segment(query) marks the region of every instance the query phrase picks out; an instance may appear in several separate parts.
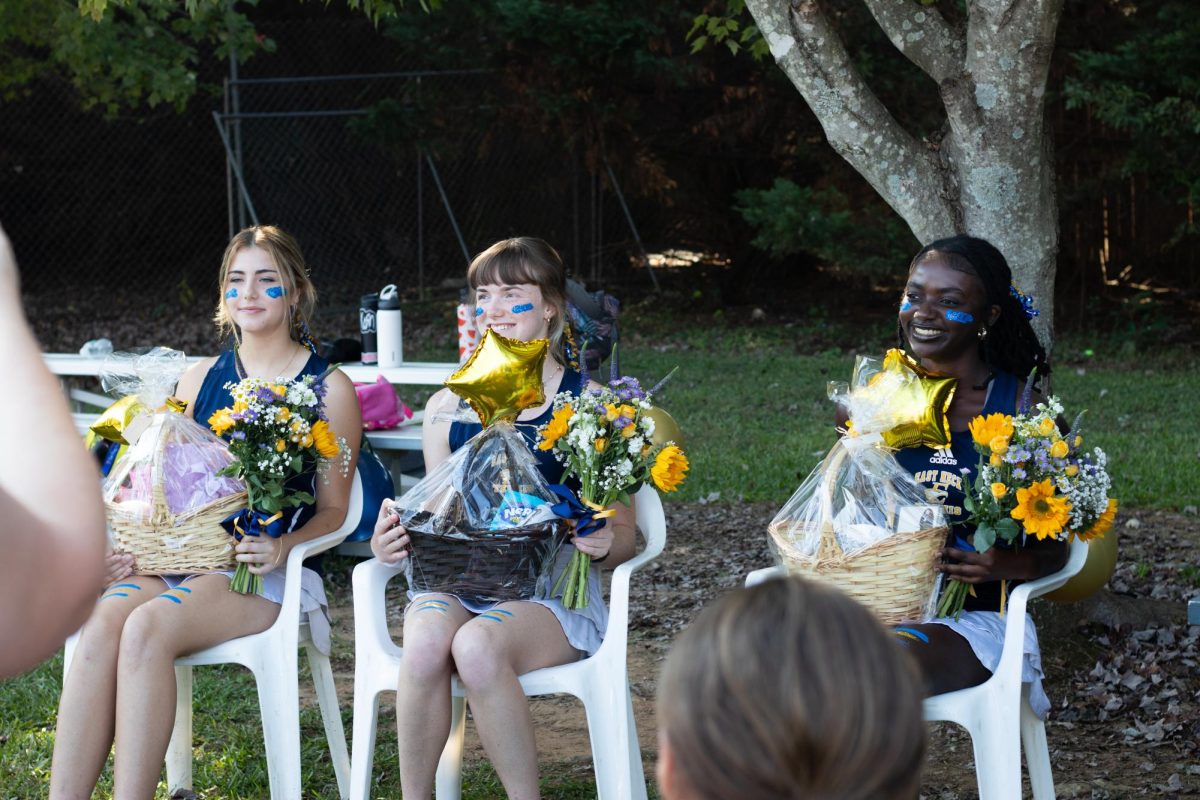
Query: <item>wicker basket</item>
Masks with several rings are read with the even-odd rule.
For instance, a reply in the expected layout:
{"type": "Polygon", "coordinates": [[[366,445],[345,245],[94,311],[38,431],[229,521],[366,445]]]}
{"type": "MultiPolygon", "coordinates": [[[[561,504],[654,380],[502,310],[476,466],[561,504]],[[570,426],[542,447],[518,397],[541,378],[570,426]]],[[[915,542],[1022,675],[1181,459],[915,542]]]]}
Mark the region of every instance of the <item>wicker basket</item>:
{"type": "Polygon", "coordinates": [[[456,530],[451,536],[420,531],[420,515],[407,525],[411,543],[411,554],[406,563],[406,574],[412,591],[451,592],[481,600],[492,601],[528,599],[532,597],[547,560],[554,557],[560,545],[568,538],[571,528],[567,522],[557,519],[535,525],[498,530],[456,530]]]}
{"type": "MultiPolygon", "coordinates": [[[[802,553],[794,542],[808,537],[794,535],[798,526],[791,520],[777,520],[770,525],[768,534],[787,572],[833,586],[869,608],[886,626],[924,618],[939,575],[934,569],[938,550],[945,542],[949,528],[942,526],[895,534],[848,555],[840,548],[829,513],[824,513],[820,524],[802,524],[798,530],[820,536],[814,553],[802,553]]],[[[831,481],[846,454],[844,448],[836,448],[824,468],[825,479],[820,487],[825,510],[831,507],[831,481]]],[[[894,515],[894,506],[887,509],[889,519],[894,515]]]]}
{"type": "MultiPolygon", "coordinates": [[[[171,512],[162,488],[163,461],[167,437],[153,428],[143,435],[155,437],[151,469],[152,500],[148,509],[142,502],[105,501],[106,518],[113,537],[115,551],[134,554],[136,574],[190,574],[228,570],[235,566],[234,539],[219,523],[231,514],[247,505],[247,495],[244,491],[223,497],[178,515],[171,512]]],[[[117,463],[110,481],[123,482],[134,465],[134,460],[128,456],[117,463]]]]}

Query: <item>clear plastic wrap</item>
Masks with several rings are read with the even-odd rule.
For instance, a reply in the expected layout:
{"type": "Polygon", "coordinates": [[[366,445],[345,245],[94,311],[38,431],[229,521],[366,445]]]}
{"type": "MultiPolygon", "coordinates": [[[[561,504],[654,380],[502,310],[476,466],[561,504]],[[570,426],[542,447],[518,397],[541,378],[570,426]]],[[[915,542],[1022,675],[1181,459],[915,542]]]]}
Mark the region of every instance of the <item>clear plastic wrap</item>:
{"type": "Polygon", "coordinates": [[[187,365],[183,353],[158,347],[146,355],[115,354],[101,372],[105,388],[136,396],[147,408],[155,410],[145,431],[140,434],[103,482],[102,491],[115,551],[133,553],[138,574],[179,574],[227,569],[233,564],[233,540],[220,525],[221,520],[247,503],[242,481],[214,475],[233,460],[226,445],[209,430],[182,413],[181,406],[167,397],[187,365]]]}
{"type": "Polygon", "coordinates": [[[508,422],[495,422],[466,443],[392,505],[412,540],[412,553],[405,563],[405,574],[412,591],[451,592],[486,602],[530,598],[554,562],[559,548],[570,532],[570,524],[556,516],[550,507],[558,501],[538,469],[537,462],[521,434],[508,422]]]}
{"type": "Polygon", "coordinates": [[[778,562],[792,572],[835,585],[866,605],[888,624],[932,617],[941,577],[935,570],[936,552],[945,540],[948,529],[942,507],[927,500],[925,490],[895,461],[882,435],[896,425],[898,417],[890,405],[889,396],[904,391],[907,380],[903,375],[877,370],[878,360],[859,358],[852,386],[831,391],[831,396],[845,406],[854,422],[852,432],[838,441],[820,465],[812,471],[769,524],[770,542],[778,562]]]}

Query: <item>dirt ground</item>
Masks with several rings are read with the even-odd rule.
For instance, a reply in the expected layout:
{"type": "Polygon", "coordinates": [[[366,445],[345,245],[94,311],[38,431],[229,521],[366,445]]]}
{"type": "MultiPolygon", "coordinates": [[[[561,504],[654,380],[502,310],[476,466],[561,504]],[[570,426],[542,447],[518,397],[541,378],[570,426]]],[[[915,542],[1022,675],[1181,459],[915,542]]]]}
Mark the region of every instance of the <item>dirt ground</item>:
{"type": "MultiPolygon", "coordinates": [[[[1034,603],[1033,614],[1038,625],[1049,694],[1054,705],[1047,731],[1059,798],[1102,798],[1200,796],[1200,628],[1186,626],[1186,600],[1200,593],[1200,518],[1194,514],[1123,511],[1118,520],[1121,557],[1108,589],[1079,604],[1034,603]]],[[[764,531],[776,508],[767,504],[718,505],[668,504],[668,544],[663,556],[634,575],[631,592],[631,636],[628,663],[640,740],[649,781],[657,752],[653,706],[658,673],[671,641],[713,596],[741,584],[747,572],[771,563],[764,531]]],[[[590,748],[583,707],[572,698],[566,696],[532,700],[543,770],[591,772],[590,748]]],[[[977,797],[969,737],[954,725],[931,725],[922,797],[940,800],[977,797]]],[[[335,665],[340,690],[349,706],[353,680],[353,635],[348,580],[332,575],[336,650],[346,655],[335,665]]],[[[469,724],[467,760],[486,758],[469,724]]],[[[390,708],[380,719],[380,737],[394,730],[390,708]]],[[[393,630],[399,636],[399,612],[395,608],[393,630]]]]}

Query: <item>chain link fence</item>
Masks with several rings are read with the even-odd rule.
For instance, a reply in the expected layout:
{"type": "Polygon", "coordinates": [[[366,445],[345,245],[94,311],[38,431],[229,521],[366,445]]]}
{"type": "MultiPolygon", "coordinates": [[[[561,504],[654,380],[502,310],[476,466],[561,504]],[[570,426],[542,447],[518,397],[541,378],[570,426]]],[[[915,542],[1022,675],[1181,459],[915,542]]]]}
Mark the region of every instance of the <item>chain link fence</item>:
{"type": "MultiPolygon", "coordinates": [[[[215,279],[223,246],[237,229],[256,222],[278,224],[296,235],[310,263],[325,308],[356,305],[358,295],[395,282],[408,299],[457,298],[470,256],[503,236],[539,235],[558,247],[572,274],[594,283],[629,278],[644,260],[634,221],[608,164],[587,166],[578,148],[559,134],[538,129],[522,109],[530,100],[496,74],[476,69],[289,76],[279,70],[331,67],[297,60],[304,47],[292,46],[289,57],[261,56],[249,62],[245,75],[222,78],[230,64],[209,60],[202,78],[208,86],[224,84],[224,92],[200,91],[183,114],[163,108],[111,117],[83,109],[72,85],[56,77],[39,80],[23,98],[3,101],[0,117],[0,217],[15,245],[26,295],[70,308],[154,304],[207,316],[216,295],[215,279]]],[[[306,25],[274,34],[303,45],[318,27],[306,25]]],[[[374,41],[356,25],[347,34],[374,41]]]]}
{"type": "Polygon", "coordinates": [[[469,257],[498,239],[515,235],[539,235],[557,246],[574,272],[596,281],[636,250],[636,231],[609,174],[586,174],[577,153],[552,136],[513,125],[521,99],[508,94],[494,73],[466,70],[236,80],[227,82],[225,111],[213,114],[230,160],[229,214],[232,227],[270,221],[295,233],[307,253],[318,287],[359,293],[395,282],[408,297],[436,296],[461,287],[469,257]]]}

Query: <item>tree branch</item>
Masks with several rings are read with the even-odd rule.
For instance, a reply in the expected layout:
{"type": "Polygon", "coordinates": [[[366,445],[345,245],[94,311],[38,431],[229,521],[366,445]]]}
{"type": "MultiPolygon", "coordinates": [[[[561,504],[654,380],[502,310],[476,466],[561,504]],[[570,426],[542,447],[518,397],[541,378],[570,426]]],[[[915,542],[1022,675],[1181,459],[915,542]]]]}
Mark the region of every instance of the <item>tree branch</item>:
{"type": "Polygon", "coordinates": [[[906,222],[922,243],[957,231],[948,185],[942,181],[937,157],[903,129],[864,82],[849,57],[837,32],[829,25],[816,0],[792,0],[791,9],[776,0],[747,0],[747,5],[770,48],[771,53],[817,117],[832,147],[859,172],[906,222]]]}
{"type": "Polygon", "coordinates": [[[910,0],[864,0],[872,15],[896,48],[939,84],[962,71],[966,53],[966,41],[964,35],[947,22],[933,6],[922,6],[910,0]]]}

